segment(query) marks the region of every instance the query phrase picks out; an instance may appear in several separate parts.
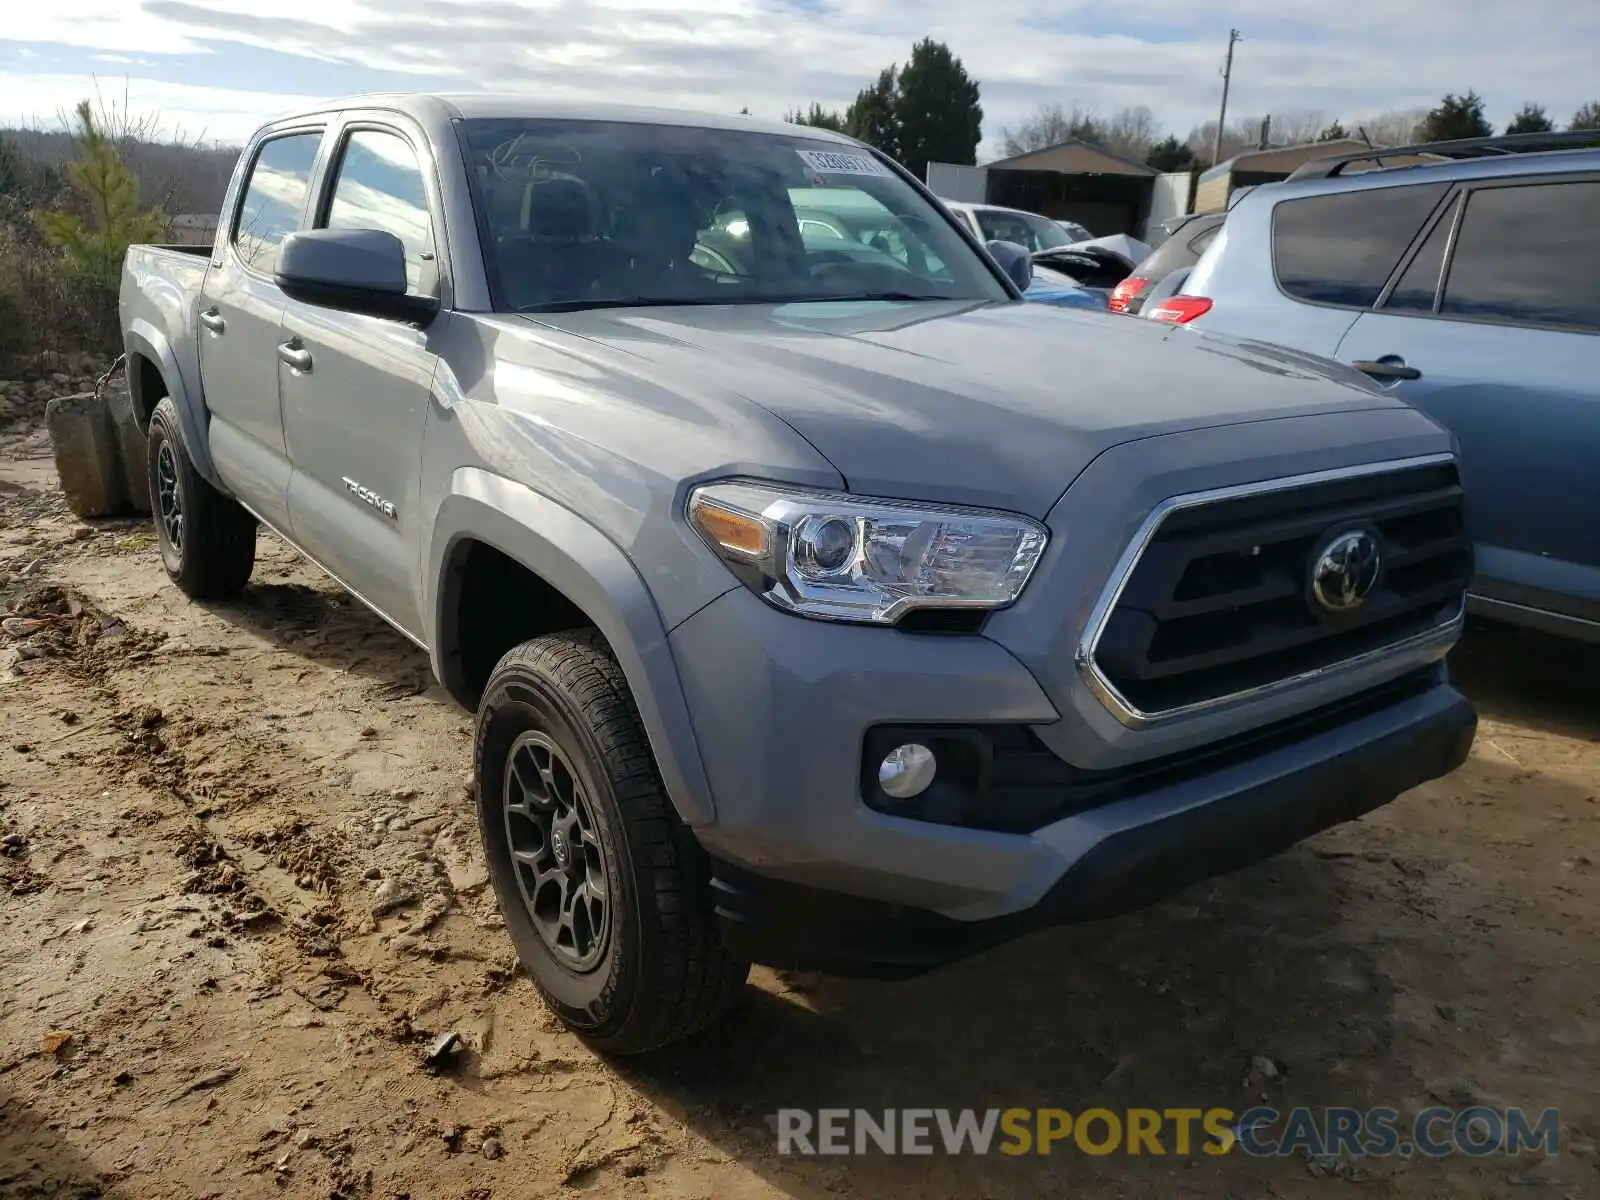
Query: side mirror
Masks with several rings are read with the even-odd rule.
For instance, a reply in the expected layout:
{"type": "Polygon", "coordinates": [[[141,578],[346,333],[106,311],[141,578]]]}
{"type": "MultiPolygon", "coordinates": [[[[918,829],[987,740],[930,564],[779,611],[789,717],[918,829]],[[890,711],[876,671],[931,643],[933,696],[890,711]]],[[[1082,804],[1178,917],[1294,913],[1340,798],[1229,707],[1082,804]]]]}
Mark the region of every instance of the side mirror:
{"type": "Polygon", "coordinates": [[[986,243],[986,248],[993,259],[1021,291],[1026,291],[1032,281],[1032,255],[1025,247],[1009,241],[991,240],[986,243]]]}
{"type": "Polygon", "coordinates": [[[437,298],[407,294],[405,246],[393,233],[372,229],[316,229],[289,234],[280,247],[274,277],[276,284],[291,299],[318,306],[372,316],[427,324],[436,316],[440,306],[437,298]]]}

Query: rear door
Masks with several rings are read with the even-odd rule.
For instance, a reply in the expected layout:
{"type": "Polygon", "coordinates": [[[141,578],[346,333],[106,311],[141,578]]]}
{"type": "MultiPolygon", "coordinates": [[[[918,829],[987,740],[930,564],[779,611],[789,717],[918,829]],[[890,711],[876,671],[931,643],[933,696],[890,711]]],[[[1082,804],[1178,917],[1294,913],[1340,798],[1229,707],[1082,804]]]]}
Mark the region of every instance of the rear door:
{"type": "MultiPolygon", "coordinates": [[[[436,360],[429,333],[405,322],[338,311],[292,300],[286,304],[279,334],[285,431],[294,472],[289,489],[290,526],[299,545],[384,616],[415,637],[422,631],[416,586],[420,558],[419,471],[425,421],[436,360]]],[[[352,114],[334,135],[314,227],[380,229],[396,235],[406,248],[409,290],[439,296],[444,281],[437,252],[438,190],[426,140],[418,130],[387,117],[352,114]]],[[[431,329],[441,331],[447,318],[442,316],[431,329]]]]}
{"type": "Polygon", "coordinates": [[[1459,440],[1469,497],[1469,516],[1478,546],[1479,590],[1491,597],[1596,620],[1600,613],[1600,394],[1600,185],[1600,177],[1592,175],[1495,181],[1454,196],[1375,311],[1360,316],[1338,347],[1337,358],[1366,365],[1373,374],[1451,429],[1459,440]]]}
{"type": "Polygon", "coordinates": [[[272,278],[279,243],[301,225],[324,129],[317,125],[274,131],[257,146],[241,187],[227,237],[207,274],[199,304],[199,353],[203,390],[210,417],[210,450],[223,481],[263,519],[286,528],[286,495],[289,473],[278,386],[278,331],[285,300],[272,278]]]}

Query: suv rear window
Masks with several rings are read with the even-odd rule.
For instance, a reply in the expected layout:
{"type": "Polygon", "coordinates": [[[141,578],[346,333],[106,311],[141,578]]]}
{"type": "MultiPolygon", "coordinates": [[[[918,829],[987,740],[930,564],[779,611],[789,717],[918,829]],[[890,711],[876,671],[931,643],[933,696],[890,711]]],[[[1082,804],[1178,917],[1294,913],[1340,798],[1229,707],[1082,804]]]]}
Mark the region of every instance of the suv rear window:
{"type": "Polygon", "coordinates": [[[1182,227],[1140,264],[1136,268],[1136,275],[1157,282],[1173,271],[1194,265],[1222,226],[1221,214],[1214,216],[1201,216],[1191,224],[1182,227]]]}
{"type": "Polygon", "coordinates": [[[1371,307],[1393,269],[1446,190],[1447,184],[1387,187],[1286,200],[1276,206],[1273,216],[1273,262],[1279,286],[1292,297],[1310,302],[1352,307],[1371,307]]]}
{"type": "Polygon", "coordinates": [[[1480,190],[1471,193],[1447,277],[1440,314],[1465,319],[1485,319],[1518,323],[1600,329],[1600,275],[1593,267],[1600,259],[1600,229],[1593,217],[1600,209],[1600,181],[1521,185],[1480,190]]]}

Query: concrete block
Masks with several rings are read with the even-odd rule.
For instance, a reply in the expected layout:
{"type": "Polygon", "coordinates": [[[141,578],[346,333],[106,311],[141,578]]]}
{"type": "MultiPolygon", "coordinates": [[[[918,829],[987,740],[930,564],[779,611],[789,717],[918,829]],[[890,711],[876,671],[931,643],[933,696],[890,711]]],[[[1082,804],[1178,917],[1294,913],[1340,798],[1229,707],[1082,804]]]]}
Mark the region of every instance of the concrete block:
{"type": "Polygon", "coordinates": [[[113,515],[124,510],[127,502],[117,441],[102,400],[91,392],[53,398],[46,407],[45,422],[52,444],[62,490],[72,511],[81,518],[113,515]]]}

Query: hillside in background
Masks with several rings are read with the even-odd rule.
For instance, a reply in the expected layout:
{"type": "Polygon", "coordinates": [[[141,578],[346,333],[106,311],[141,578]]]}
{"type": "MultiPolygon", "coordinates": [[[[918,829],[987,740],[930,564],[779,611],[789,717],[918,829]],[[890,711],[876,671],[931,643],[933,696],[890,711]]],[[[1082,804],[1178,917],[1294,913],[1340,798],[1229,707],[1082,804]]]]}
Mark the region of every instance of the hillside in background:
{"type": "MultiPolygon", "coordinates": [[[[215,214],[220,208],[226,186],[239,153],[239,146],[162,142],[125,133],[116,139],[124,162],[137,180],[142,201],[171,214],[215,214]]],[[[8,143],[23,162],[41,171],[57,173],[78,155],[76,136],[65,130],[0,129],[0,142],[8,143]]],[[[5,180],[0,180],[0,192],[5,190],[5,180]]]]}

